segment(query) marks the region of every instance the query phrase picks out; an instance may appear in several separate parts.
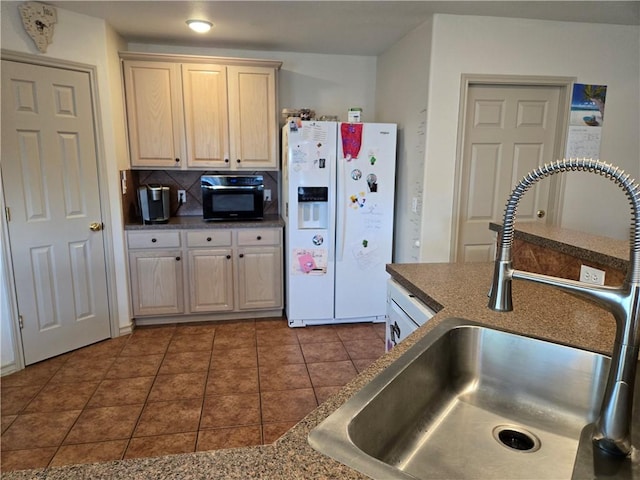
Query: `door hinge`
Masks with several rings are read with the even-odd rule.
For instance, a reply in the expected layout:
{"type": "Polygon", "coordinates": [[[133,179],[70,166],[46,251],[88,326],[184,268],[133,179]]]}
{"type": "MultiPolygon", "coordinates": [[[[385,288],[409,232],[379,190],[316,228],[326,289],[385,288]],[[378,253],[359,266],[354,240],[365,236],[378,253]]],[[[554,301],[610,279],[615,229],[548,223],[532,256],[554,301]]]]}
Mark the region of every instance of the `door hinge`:
{"type": "Polygon", "coordinates": [[[20,330],[24,328],[24,323],[22,315],[19,315],[18,320],[20,330]]]}
{"type": "Polygon", "coordinates": [[[6,221],[9,222],[11,221],[11,216],[10,209],[9,207],[5,207],[5,213],[6,221]]]}

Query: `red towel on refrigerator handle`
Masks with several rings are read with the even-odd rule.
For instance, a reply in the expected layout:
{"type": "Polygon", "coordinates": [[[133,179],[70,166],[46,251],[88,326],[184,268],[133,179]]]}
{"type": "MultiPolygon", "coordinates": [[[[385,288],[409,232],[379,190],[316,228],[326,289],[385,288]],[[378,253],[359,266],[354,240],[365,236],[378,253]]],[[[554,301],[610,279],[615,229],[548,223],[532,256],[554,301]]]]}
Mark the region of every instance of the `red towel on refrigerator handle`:
{"type": "Polygon", "coordinates": [[[357,159],[361,147],[362,139],[363,123],[343,123],[340,125],[342,140],[343,152],[344,158],[348,160],[353,159],[357,159]]]}

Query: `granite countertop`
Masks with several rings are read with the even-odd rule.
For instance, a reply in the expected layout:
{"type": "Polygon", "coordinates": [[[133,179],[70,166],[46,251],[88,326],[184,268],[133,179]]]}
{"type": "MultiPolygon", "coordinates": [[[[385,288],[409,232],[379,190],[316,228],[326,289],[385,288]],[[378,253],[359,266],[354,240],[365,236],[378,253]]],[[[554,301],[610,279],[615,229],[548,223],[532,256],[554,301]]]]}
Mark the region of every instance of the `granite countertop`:
{"type": "Polygon", "coordinates": [[[244,220],[222,221],[205,221],[202,216],[183,216],[171,217],[167,224],[159,224],[145,225],[140,222],[132,223],[125,223],[124,230],[130,231],[141,230],[168,230],[201,229],[258,228],[280,228],[284,226],[284,220],[277,214],[266,214],[262,220],[244,220]]]}
{"type": "Polygon", "coordinates": [[[43,470],[9,472],[1,477],[8,479],[44,478],[49,479],[162,479],[166,478],[195,479],[327,479],[363,479],[367,477],[313,450],[307,443],[307,433],[428,332],[447,318],[460,317],[476,321],[492,327],[609,354],[614,340],[615,321],[609,313],[589,303],[550,288],[524,282],[513,282],[514,311],[507,313],[493,312],[487,308],[487,296],[492,274],[492,263],[462,265],[450,264],[395,264],[387,266],[387,271],[407,289],[438,312],[434,317],[391,351],[380,358],[339,392],[317,408],[272,445],[261,446],[151,458],[124,460],[98,464],[68,466],[43,470]]]}

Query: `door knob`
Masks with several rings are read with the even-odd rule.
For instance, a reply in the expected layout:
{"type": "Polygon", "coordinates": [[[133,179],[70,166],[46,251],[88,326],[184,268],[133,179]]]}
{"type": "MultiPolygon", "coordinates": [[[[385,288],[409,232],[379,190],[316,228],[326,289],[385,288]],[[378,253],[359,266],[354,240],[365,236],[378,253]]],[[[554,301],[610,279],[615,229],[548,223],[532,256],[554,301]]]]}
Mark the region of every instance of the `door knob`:
{"type": "Polygon", "coordinates": [[[99,222],[94,222],[90,224],[90,230],[95,232],[98,231],[102,230],[103,226],[103,224],[99,222]]]}
{"type": "Polygon", "coordinates": [[[546,212],[543,210],[538,210],[536,213],[537,217],[539,218],[543,218],[545,216],[546,212]]]}

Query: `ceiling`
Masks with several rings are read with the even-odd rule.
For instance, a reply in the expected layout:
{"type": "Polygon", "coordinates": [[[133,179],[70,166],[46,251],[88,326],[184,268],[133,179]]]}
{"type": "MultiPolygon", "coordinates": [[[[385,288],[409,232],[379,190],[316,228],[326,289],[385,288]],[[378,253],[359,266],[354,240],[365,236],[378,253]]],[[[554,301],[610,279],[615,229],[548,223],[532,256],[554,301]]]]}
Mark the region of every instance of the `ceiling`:
{"type": "Polygon", "coordinates": [[[628,25],[640,25],[640,1],[455,1],[327,1],[317,0],[295,1],[126,1],[49,1],[45,2],[66,10],[104,19],[128,42],[165,44],[251,50],[263,50],[356,55],[376,55],[383,52],[414,28],[436,13],[489,16],[628,25]],[[216,26],[206,34],[195,34],[186,27],[185,21],[190,18],[199,18],[211,20],[216,26]]]}

